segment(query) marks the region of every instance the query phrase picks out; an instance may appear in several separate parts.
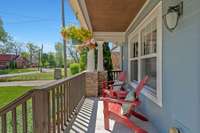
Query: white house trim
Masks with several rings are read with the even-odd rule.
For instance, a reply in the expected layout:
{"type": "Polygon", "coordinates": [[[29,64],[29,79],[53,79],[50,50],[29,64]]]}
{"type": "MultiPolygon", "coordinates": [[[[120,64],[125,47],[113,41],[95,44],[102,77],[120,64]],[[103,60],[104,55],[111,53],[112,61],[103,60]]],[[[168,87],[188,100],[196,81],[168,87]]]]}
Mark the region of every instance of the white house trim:
{"type": "Polygon", "coordinates": [[[99,40],[107,42],[112,42],[116,44],[116,45],[120,45],[119,46],[124,44],[125,40],[125,33],[123,32],[93,32],[93,36],[95,40],[99,40]]]}
{"type": "Polygon", "coordinates": [[[154,8],[143,20],[136,28],[135,30],[128,35],[128,66],[129,64],[128,70],[129,76],[128,74],[129,81],[134,88],[137,84],[136,82],[130,82],[131,76],[131,61],[133,60],[137,60],[138,58],[138,79],[141,80],[140,74],[141,72],[140,60],[145,58],[156,57],[157,61],[157,82],[156,86],[157,86],[156,90],[156,94],[153,94],[148,88],[150,87],[144,87],[147,89],[144,89],[143,94],[161,107],[162,107],[162,88],[163,90],[162,83],[162,2],[159,2],[154,8]],[[130,46],[132,38],[133,38],[137,35],[138,35],[139,55],[141,55],[140,51],[141,47],[140,40],[140,34],[141,30],[155,18],[156,18],[157,22],[157,53],[143,56],[135,57],[137,58],[129,58],[131,57],[130,54],[130,46]]]}
{"type": "Polygon", "coordinates": [[[139,17],[141,13],[148,4],[149,4],[150,0],[147,0],[140,10],[137,14],[136,17],[134,17],[133,21],[131,23],[128,27],[125,32],[129,32],[128,31],[138,18],[139,17]]]}
{"type": "Polygon", "coordinates": [[[83,12],[83,15],[85,19],[89,29],[91,32],[93,31],[90,18],[88,14],[87,6],[86,5],[85,0],[79,0],[80,4],[79,2],[79,7],[80,5],[83,12]]]}
{"type": "Polygon", "coordinates": [[[88,13],[87,8],[85,2],[85,0],[70,0],[70,3],[75,13],[77,13],[77,16],[80,22],[81,26],[91,31],[91,32],[93,31],[92,28],[90,19],[88,13]]]}

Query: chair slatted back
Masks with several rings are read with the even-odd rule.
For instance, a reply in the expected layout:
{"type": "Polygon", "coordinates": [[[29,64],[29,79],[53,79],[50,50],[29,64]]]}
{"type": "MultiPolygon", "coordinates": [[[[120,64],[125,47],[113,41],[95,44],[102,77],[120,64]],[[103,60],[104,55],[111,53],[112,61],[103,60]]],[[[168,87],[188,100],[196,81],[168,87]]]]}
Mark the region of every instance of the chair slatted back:
{"type": "Polygon", "coordinates": [[[126,80],[126,76],[125,72],[120,72],[118,79],[120,81],[125,81],[126,80]]]}
{"type": "Polygon", "coordinates": [[[135,93],[135,97],[138,98],[141,93],[141,92],[144,87],[144,86],[147,82],[149,78],[148,76],[144,76],[146,77],[142,80],[140,82],[136,88],[135,93]]]}

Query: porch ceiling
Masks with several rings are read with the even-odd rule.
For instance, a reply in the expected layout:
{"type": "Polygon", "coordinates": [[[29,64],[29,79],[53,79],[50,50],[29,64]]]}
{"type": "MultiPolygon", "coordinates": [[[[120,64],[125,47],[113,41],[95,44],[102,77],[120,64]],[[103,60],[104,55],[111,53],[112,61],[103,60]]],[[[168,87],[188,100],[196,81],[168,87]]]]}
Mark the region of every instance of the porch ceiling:
{"type": "Polygon", "coordinates": [[[87,11],[93,32],[123,32],[127,29],[130,24],[142,7],[146,1],[147,0],[85,0],[85,5],[87,9],[87,11]]]}

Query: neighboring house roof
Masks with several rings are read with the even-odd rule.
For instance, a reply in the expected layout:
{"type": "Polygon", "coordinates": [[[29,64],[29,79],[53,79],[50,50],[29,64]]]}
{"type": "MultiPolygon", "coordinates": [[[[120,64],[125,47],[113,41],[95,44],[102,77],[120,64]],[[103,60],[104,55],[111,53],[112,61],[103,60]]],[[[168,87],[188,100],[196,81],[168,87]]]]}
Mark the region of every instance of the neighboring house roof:
{"type": "Polygon", "coordinates": [[[15,60],[18,62],[25,62],[23,63],[27,62],[28,63],[29,62],[28,59],[24,58],[25,57],[18,56],[15,60]]]}
{"type": "Polygon", "coordinates": [[[19,57],[19,55],[9,54],[0,54],[0,62],[9,62],[14,60],[18,58],[16,57],[19,57]]]}

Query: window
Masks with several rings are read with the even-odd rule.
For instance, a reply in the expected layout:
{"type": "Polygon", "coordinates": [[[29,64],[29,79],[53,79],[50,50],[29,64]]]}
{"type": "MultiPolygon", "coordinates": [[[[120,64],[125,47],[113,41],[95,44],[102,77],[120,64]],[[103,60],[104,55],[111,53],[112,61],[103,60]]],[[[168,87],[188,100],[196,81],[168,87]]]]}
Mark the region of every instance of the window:
{"type": "Polygon", "coordinates": [[[147,75],[149,76],[149,79],[144,91],[144,94],[151,99],[157,103],[161,106],[162,106],[162,63],[161,58],[162,60],[162,10],[161,3],[159,3],[153,10],[136,29],[135,31],[131,33],[128,37],[129,41],[129,79],[133,85],[137,85],[137,83],[147,75]]]}

